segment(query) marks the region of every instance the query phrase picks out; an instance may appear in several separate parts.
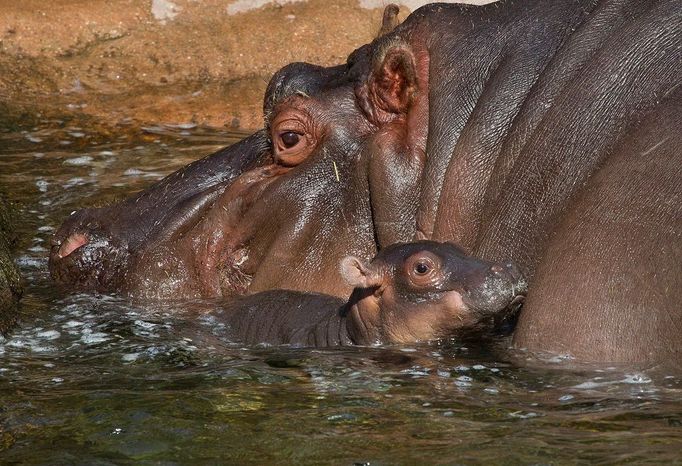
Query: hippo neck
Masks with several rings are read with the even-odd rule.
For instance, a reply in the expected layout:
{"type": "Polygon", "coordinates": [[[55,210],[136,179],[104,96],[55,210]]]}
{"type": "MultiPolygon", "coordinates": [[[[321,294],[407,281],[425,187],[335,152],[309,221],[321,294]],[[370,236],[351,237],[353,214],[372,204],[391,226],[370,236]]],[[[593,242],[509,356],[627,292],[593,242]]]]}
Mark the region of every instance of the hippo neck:
{"type": "MultiPolygon", "coordinates": [[[[555,148],[543,144],[555,121],[568,118],[560,111],[563,94],[571,93],[573,102],[581,103],[579,88],[584,81],[583,74],[590,61],[580,61],[577,56],[589,56],[617,30],[628,7],[609,1],[598,2],[585,0],[580,2],[553,2],[529,1],[521,8],[502,8],[493,4],[484,9],[458,8],[447,9],[456,34],[440,35],[434,26],[429,47],[432,76],[439,76],[439,81],[430,81],[429,133],[427,143],[428,158],[425,166],[417,222],[422,237],[443,241],[453,241],[488,259],[512,258],[531,276],[545,238],[532,232],[550,229],[553,218],[581,183],[564,182],[560,171],[532,169],[548,164],[544,158],[557,157],[559,165],[581,160],[580,156],[564,157],[565,147],[584,146],[577,131],[571,131],[579,143],[557,140],[555,148]],[[517,225],[514,215],[524,208],[523,193],[534,193],[526,210],[536,215],[517,225]],[[498,248],[495,232],[501,223],[509,230],[505,237],[510,244],[498,248]],[[540,172],[543,179],[529,178],[540,172]],[[454,61],[460,65],[455,71],[451,65],[454,61]]],[[[588,176],[594,164],[590,161],[583,166],[572,168],[582,176],[588,176]]],[[[589,118],[585,122],[573,121],[565,127],[589,125],[589,118]]],[[[631,10],[639,9],[630,1],[631,10]]],[[[584,152],[598,152],[587,147],[584,152]]]]}
{"type": "Polygon", "coordinates": [[[349,339],[353,344],[366,346],[384,343],[385,338],[379,330],[381,327],[378,321],[379,311],[378,303],[373,298],[373,290],[356,288],[351,295],[348,301],[341,310],[340,314],[341,322],[340,327],[344,329],[349,339]]]}

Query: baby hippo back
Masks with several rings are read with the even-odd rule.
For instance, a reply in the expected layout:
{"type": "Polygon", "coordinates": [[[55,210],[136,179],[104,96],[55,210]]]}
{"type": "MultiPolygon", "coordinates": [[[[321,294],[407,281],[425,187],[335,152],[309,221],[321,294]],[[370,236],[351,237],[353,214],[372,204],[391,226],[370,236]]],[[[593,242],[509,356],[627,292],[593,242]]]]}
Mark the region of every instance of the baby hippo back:
{"type": "Polygon", "coordinates": [[[323,347],[353,344],[349,338],[342,315],[346,302],[334,296],[314,293],[305,293],[287,290],[271,290],[233,300],[223,306],[218,312],[218,317],[229,326],[234,339],[247,344],[265,343],[274,345],[287,344],[298,346],[323,347]]]}

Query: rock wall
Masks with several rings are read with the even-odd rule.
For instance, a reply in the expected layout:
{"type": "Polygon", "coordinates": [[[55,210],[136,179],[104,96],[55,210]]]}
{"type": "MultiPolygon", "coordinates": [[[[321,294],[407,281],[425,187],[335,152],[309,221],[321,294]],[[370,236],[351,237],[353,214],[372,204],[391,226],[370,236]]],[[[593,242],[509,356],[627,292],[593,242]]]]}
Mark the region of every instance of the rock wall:
{"type": "Polygon", "coordinates": [[[14,322],[16,315],[16,306],[22,292],[20,276],[11,256],[11,247],[15,239],[14,235],[11,228],[12,218],[12,211],[4,198],[0,195],[0,334],[11,327],[14,322]]]}
{"type": "MultiPolygon", "coordinates": [[[[210,126],[252,128],[261,126],[261,98],[269,77],[283,65],[295,61],[305,61],[325,65],[341,63],[357,46],[372,40],[380,26],[383,7],[389,2],[381,0],[145,0],[0,0],[0,125],[39,123],[43,120],[81,118],[112,124],[133,120],[145,123],[178,123],[191,122],[210,126]]],[[[404,0],[401,15],[427,2],[416,0],[404,0]]]]}

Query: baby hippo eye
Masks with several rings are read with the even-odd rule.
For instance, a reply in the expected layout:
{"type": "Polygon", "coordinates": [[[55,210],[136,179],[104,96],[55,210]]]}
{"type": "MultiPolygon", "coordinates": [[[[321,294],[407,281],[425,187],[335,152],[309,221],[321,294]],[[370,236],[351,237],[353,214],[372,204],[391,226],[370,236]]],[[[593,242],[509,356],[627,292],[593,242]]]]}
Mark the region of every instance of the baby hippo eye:
{"type": "Polygon", "coordinates": [[[443,279],[442,263],[441,258],[429,251],[421,251],[407,258],[403,269],[409,281],[414,286],[421,287],[432,286],[443,279]]]}
{"type": "Polygon", "coordinates": [[[295,146],[299,143],[301,136],[297,133],[292,131],[288,131],[281,134],[280,137],[282,144],[286,149],[291,148],[295,146]]]}
{"type": "Polygon", "coordinates": [[[419,275],[424,275],[428,273],[430,269],[429,265],[424,262],[417,262],[419,263],[415,264],[414,271],[419,275]]]}

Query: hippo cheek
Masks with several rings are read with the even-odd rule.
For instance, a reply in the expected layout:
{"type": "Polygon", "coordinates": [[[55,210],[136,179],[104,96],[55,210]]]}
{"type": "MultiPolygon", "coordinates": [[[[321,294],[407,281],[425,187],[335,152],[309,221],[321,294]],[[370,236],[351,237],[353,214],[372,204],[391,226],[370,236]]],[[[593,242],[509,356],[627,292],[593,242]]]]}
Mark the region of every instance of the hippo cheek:
{"type": "MultiPolygon", "coordinates": [[[[453,290],[444,293],[444,295],[440,301],[441,305],[444,309],[443,315],[448,317],[447,318],[446,328],[455,330],[475,326],[479,319],[476,317],[476,313],[472,311],[470,307],[464,302],[464,298],[460,292],[453,290]]],[[[452,333],[451,331],[446,333],[452,333]]]]}

